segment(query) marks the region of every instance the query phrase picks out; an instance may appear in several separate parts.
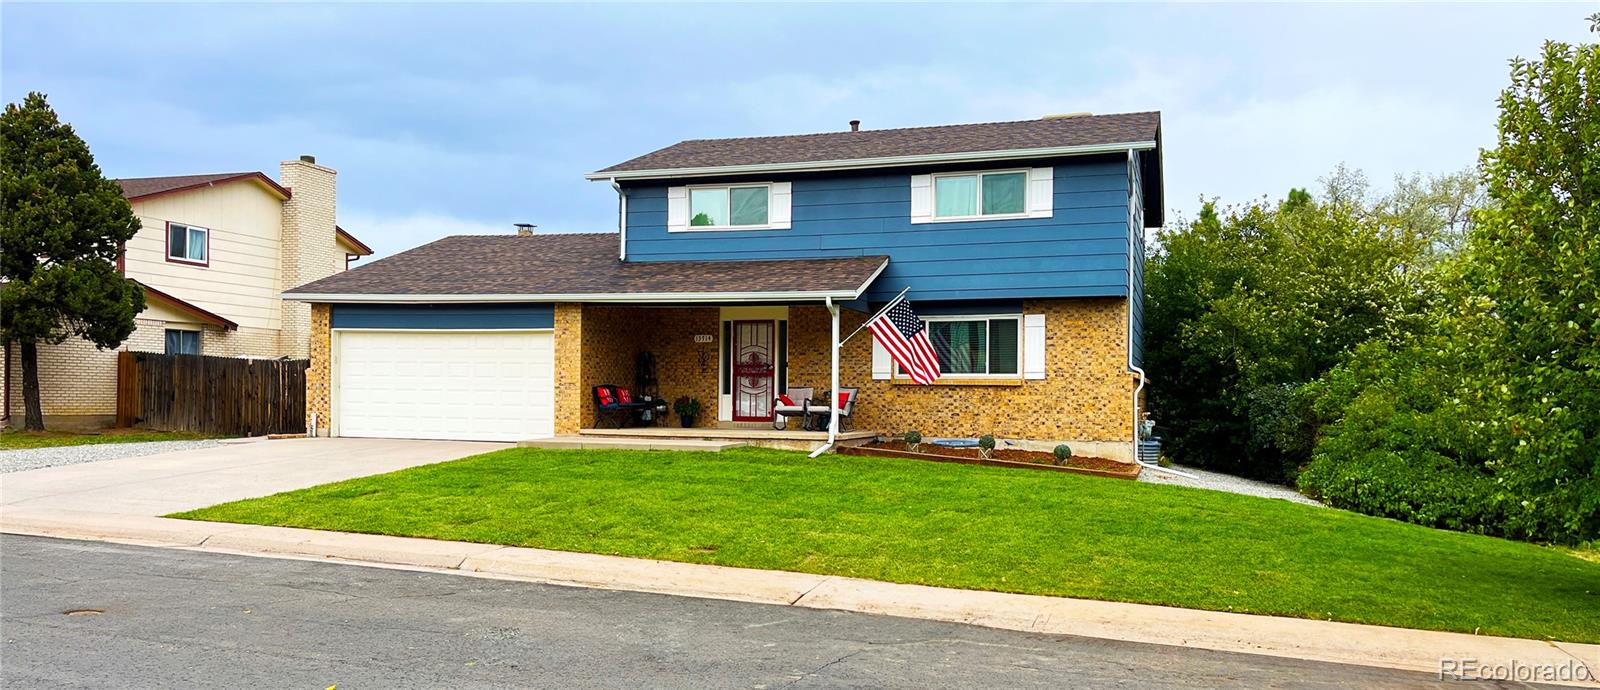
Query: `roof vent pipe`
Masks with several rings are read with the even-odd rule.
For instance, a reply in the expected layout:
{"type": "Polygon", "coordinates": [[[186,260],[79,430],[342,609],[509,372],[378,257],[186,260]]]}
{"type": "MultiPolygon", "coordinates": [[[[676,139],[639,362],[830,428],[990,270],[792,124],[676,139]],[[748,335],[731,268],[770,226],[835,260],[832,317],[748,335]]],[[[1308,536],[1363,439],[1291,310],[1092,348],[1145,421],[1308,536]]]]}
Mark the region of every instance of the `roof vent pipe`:
{"type": "Polygon", "coordinates": [[[516,233],[519,236],[530,236],[534,234],[534,230],[537,226],[533,224],[525,223],[517,223],[513,225],[517,228],[516,233]]]}
{"type": "Polygon", "coordinates": [[[858,119],[849,121],[850,131],[855,132],[860,132],[860,127],[861,121],[858,119]]]}

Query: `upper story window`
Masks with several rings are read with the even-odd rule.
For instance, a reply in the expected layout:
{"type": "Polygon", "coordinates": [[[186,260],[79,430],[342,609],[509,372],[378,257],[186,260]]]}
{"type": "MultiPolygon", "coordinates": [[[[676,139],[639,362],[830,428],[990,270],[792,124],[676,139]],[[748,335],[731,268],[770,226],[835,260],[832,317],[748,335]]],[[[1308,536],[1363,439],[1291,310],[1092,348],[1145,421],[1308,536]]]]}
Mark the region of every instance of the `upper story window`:
{"type": "Polygon", "coordinates": [[[201,227],[168,222],[167,231],[167,257],[168,261],[194,264],[204,266],[209,264],[209,229],[201,227]]]}
{"type": "Polygon", "coordinates": [[[699,185],[668,188],[668,229],[673,232],[696,231],[782,229],[790,227],[791,182],[764,182],[726,185],[699,185]]]}
{"type": "Polygon", "coordinates": [[[690,213],[690,227],[766,226],[769,222],[770,188],[767,184],[754,186],[696,187],[689,189],[690,213]]]}
{"type": "Polygon", "coordinates": [[[940,173],[911,176],[911,223],[953,222],[1023,218],[1050,218],[1053,212],[1053,167],[940,173]]]}
{"type": "Polygon", "coordinates": [[[934,216],[941,218],[965,218],[1004,215],[1022,215],[1026,210],[1027,174],[1024,170],[978,174],[938,175],[934,176],[934,216]]]}

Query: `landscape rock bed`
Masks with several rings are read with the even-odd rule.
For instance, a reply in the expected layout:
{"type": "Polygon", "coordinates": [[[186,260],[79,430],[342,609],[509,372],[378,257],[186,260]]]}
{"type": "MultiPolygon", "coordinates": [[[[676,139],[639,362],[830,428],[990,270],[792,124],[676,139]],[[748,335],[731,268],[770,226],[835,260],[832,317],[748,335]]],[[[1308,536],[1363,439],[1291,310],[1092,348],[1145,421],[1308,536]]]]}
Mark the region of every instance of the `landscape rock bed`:
{"type": "Polygon", "coordinates": [[[981,465],[1057,471],[1086,475],[1132,480],[1138,477],[1142,468],[1136,465],[1103,458],[1074,455],[1062,465],[1057,465],[1053,453],[1007,448],[996,448],[988,459],[982,457],[977,447],[950,447],[923,442],[917,451],[911,451],[903,441],[877,441],[863,446],[840,447],[838,453],[849,455],[891,457],[981,465]]]}

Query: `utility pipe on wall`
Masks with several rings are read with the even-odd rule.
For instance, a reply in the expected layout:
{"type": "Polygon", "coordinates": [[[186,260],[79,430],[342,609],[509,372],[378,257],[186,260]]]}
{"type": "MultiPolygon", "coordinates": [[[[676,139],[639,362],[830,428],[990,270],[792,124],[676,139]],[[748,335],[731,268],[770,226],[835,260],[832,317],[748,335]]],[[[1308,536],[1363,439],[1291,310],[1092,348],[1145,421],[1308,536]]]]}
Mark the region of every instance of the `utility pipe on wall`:
{"type": "MultiPolygon", "coordinates": [[[[1135,323],[1133,308],[1134,298],[1135,252],[1142,252],[1142,247],[1137,246],[1134,241],[1135,233],[1143,229],[1134,227],[1136,223],[1142,223],[1134,212],[1134,195],[1143,191],[1134,189],[1130,186],[1129,229],[1127,309],[1128,317],[1126,337],[1127,343],[1127,369],[1139,379],[1131,397],[1132,427],[1132,456],[1135,463],[1147,469],[1193,479],[1197,479],[1195,475],[1165,468],[1141,460],[1139,456],[1141,419],[1139,402],[1140,396],[1147,382],[1146,372],[1134,362],[1133,332],[1135,323]]],[[[1133,166],[1138,164],[1136,149],[1128,149],[1128,158],[1131,183],[1133,166]]]]}
{"type": "Polygon", "coordinates": [[[627,197],[621,186],[613,176],[611,183],[619,198],[619,231],[620,239],[619,260],[626,261],[627,209],[627,197]]]}

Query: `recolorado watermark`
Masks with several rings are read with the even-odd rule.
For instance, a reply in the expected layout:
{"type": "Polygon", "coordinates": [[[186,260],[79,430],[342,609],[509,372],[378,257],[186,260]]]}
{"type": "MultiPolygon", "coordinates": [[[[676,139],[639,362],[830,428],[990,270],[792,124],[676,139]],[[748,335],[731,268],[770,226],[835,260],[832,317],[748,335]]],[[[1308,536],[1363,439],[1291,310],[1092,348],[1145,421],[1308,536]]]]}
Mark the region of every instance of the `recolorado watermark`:
{"type": "Polygon", "coordinates": [[[1596,678],[1588,666],[1575,659],[1562,663],[1545,663],[1531,664],[1513,660],[1506,662],[1482,662],[1475,658],[1459,658],[1455,659],[1441,659],[1438,675],[1439,680],[1480,681],[1554,682],[1594,682],[1596,678]]]}

